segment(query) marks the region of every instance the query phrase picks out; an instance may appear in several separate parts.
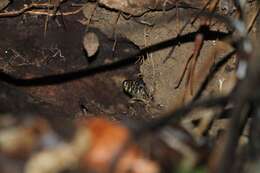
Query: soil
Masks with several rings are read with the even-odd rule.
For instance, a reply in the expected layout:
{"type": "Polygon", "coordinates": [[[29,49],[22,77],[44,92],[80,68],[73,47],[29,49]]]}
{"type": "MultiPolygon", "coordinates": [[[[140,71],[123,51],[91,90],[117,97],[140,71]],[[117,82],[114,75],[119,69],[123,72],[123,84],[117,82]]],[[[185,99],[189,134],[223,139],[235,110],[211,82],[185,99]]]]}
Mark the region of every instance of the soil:
{"type": "MultiPolygon", "coordinates": [[[[35,7],[16,14],[20,9],[28,7],[24,4],[60,2],[45,0],[13,0],[8,6],[9,0],[0,1],[0,138],[0,172],[21,173],[34,155],[64,144],[73,145],[79,154],[78,133],[81,129],[82,141],[95,146],[95,138],[101,146],[101,161],[104,156],[103,151],[109,154],[104,170],[110,172],[119,166],[115,164],[119,160],[125,149],[129,149],[130,143],[139,144],[134,146],[143,150],[146,157],[157,162],[155,173],[160,169],[166,172],[176,172],[200,171],[196,167],[209,168],[209,173],[218,168],[221,152],[225,147],[225,138],[232,118],[229,113],[236,109],[231,92],[238,83],[237,76],[238,59],[235,54],[221,66],[202,92],[201,98],[213,98],[224,95],[229,97],[221,107],[190,109],[191,111],[185,118],[177,116],[180,121],[176,124],[170,124],[175,110],[192,100],[204,81],[212,71],[212,67],[235,47],[236,53],[242,53],[240,47],[231,46],[230,41],[237,36],[233,29],[220,21],[199,16],[194,22],[190,22],[203,7],[205,0],[195,1],[186,0],[180,1],[192,6],[178,6],[175,0],[165,1],[165,5],[150,9],[150,4],[144,8],[133,8],[128,1],[118,0],[106,1],[64,0],[57,9],[57,13],[51,11],[48,6],[35,7]],[[123,141],[116,152],[106,151],[106,147],[120,141],[121,129],[127,136],[122,135],[123,141]],[[114,3],[126,3],[130,5],[119,11],[113,7],[114,3]],[[125,80],[136,85],[127,91],[121,86],[125,80]],[[95,135],[86,123],[93,118],[95,135]],[[14,150],[8,150],[10,141],[15,145],[14,150]],[[96,127],[95,119],[103,123],[96,127]],[[8,12],[16,15],[2,16],[8,12]],[[132,98],[136,95],[140,96],[137,101],[132,98]],[[8,146],[6,152],[2,146],[8,146]],[[101,4],[109,1],[111,4],[101,4]],[[181,167],[188,166],[190,170],[181,167]],[[124,9],[130,13],[125,14],[124,9]],[[141,98],[145,95],[147,100],[141,98]]],[[[259,136],[250,123],[254,117],[250,115],[247,125],[238,141],[236,164],[240,161],[244,152],[248,152],[249,138],[259,136]]],[[[238,13],[232,1],[219,0],[216,8],[215,13],[236,18],[238,13]]],[[[247,1],[246,12],[246,28],[249,26],[257,8],[256,1],[247,1]]],[[[57,159],[54,148],[49,164],[62,170],[68,168],[63,168],[59,161],[66,163],[63,157],[54,165],[51,158],[57,159]]],[[[256,28],[254,24],[248,34],[254,43],[256,43],[256,28]]],[[[143,168],[137,151],[132,157],[138,160],[136,168],[142,172],[143,168]]],[[[95,168],[103,169],[102,164],[97,166],[85,160],[85,162],[95,168]]],[[[82,155],[78,155],[79,169],[81,168],[82,155]]],[[[75,167],[74,153],[69,154],[75,167]]],[[[246,106],[245,112],[256,113],[246,106]]],[[[141,4],[153,1],[135,1],[141,4]]],[[[99,158],[99,154],[93,154],[92,158],[99,158]]],[[[126,163],[128,172],[135,166],[129,167],[126,163]]],[[[245,167],[250,162],[244,162],[245,167]]],[[[233,40],[232,44],[238,42],[233,40]]]]}
{"type": "MultiPolygon", "coordinates": [[[[166,40],[170,38],[176,37],[180,29],[194,13],[189,9],[179,9],[179,17],[176,17],[176,9],[164,12],[150,12],[137,19],[131,18],[127,20],[121,15],[116,23],[116,19],[118,16],[118,12],[112,12],[98,6],[92,17],[91,26],[98,27],[105,33],[111,33],[114,29],[115,35],[123,35],[136,44],[141,48],[166,40]],[[151,24],[154,26],[147,26],[146,24],[151,24]]],[[[173,54],[165,62],[165,60],[168,55],[171,48],[167,48],[159,51],[146,54],[150,58],[139,60],[141,74],[149,90],[153,93],[155,105],[161,105],[167,111],[177,107],[184,103],[183,96],[183,91],[185,80],[184,79],[179,88],[175,89],[176,86],[183,70],[187,60],[193,52],[194,46],[194,40],[193,36],[190,36],[189,41],[176,47],[173,54]]],[[[209,71],[210,65],[216,61],[218,57],[224,54],[230,48],[221,48],[216,55],[216,60],[212,57],[215,51],[218,37],[216,37],[205,41],[199,57],[196,69],[196,78],[194,86],[195,91],[200,86],[201,82],[205,77],[209,71]]],[[[218,80],[224,80],[223,86],[228,80],[221,76],[231,76],[223,71],[212,83],[205,92],[216,95],[224,91],[219,90],[229,90],[233,87],[231,86],[227,89],[219,89],[219,85],[218,80]]],[[[199,23],[197,22],[192,27],[188,27],[184,30],[183,35],[190,33],[195,33],[199,28],[199,23]]],[[[216,24],[213,28],[225,32],[229,32],[223,24],[216,24]]],[[[87,6],[84,11],[85,16],[91,16],[91,6],[87,6]]]]}
{"type": "MultiPolygon", "coordinates": [[[[0,53],[1,57],[0,62],[3,79],[11,86],[17,88],[19,92],[27,94],[38,105],[45,104],[50,105],[44,114],[51,115],[50,106],[60,111],[61,117],[72,118],[79,116],[87,116],[104,114],[108,115],[113,119],[148,119],[159,116],[168,111],[174,109],[190,100],[199,87],[206,76],[209,72],[210,66],[216,62],[220,56],[233,49],[225,43],[219,40],[224,38],[230,30],[224,24],[213,21],[208,34],[204,36],[205,41],[199,55],[193,78],[192,93],[187,92],[187,73],[177,89],[176,86],[185,68],[186,62],[193,53],[195,35],[199,32],[200,20],[196,21],[193,25],[188,25],[179,38],[176,38],[174,43],[176,46],[174,52],[166,59],[171,48],[171,41],[163,50],[147,53],[146,57],[135,57],[134,61],[127,64],[127,68],[117,68],[93,75],[86,70],[122,59],[136,53],[141,49],[168,39],[176,37],[182,27],[198,10],[191,8],[171,8],[165,11],[150,11],[139,17],[132,17],[90,2],[84,6],[82,11],[73,15],[50,17],[47,27],[45,32],[46,16],[42,15],[25,14],[9,18],[1,18],[0,53]],[[133,104],[129,103],[130,98],[123,92],[122,83],[124,79],[135,79],[141,76],[153,98],[153,103],[148,106],[138,102],[133,104]],[[100,47],[97,55],[89,58],[83,48],[82,42],[85,32],[93,32],[98,36],[100,47]],[[40,78],[31,83],[25,80],[34,78],[40,78]],[[65,73],[71,73],[60,78],[65,73]],[[23,79],[22,82],[16,79],[23,79]]],[[[213,96],[228,93],[234,86],[236,79],[235,75],[236,61],[235,56],[222,68],[208,86],[202,95],[213,96]]],[[[72,2],[65,2],[60,10],[65,13],[80,7],[72,7],[72,2]]],[[[31,3],[25,0],[16,2],[7,9],[11,10],[22,8],[24,3],[31,3]]],[[[10,105],[2,106],[3,111],[10,111],[10,105]]],[[[219,8],[220,13],[230,13],[219,8]]],[[[77,5],[81,6],[80,1],[76,1],[77,5]]],[[[29,103],[28,110],[33,110],[29,103]]],[[[6,98],[10,97],[3,93],[6,98]]],[[[19,103],[13,106],[18,107],[19,103]]]]}

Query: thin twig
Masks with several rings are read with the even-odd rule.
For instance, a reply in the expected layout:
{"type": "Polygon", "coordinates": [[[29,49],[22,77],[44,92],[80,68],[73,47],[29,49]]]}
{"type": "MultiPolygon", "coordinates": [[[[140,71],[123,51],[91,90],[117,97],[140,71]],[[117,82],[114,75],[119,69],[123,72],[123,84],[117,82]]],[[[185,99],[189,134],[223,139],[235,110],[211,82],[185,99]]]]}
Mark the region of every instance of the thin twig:
{"type": "Polygon", "coordinates": [[[198,100],[207,86],[210,81],[215,75],[222,66],[225,65],[228,60],[234,55],[236,51],[234,50],[230,52],[223,56],[223,57],[217,59],[221,59],[219,61],[211,66],[208,74],[201,84],[198,90],[194,96],[192,100],[194,101],[198,100]]]}
{"type": "MultiPolygon", "coordinates": [[[[208,0],[207,2],[203,7],[195,16],[193,19],[191,18],[185,23],[179,31],[177,35],[177,37],[181,37],[180,36],[188,25],[189,24],[193,25],[193,24],[203,12],[207,7],[210,3],[211,1],[212,0],[208,0]]],[[[168,54],[163,61],[164,64],[171,56],[174,51],[176,46],[172,46],[172,47],[168,54]]]]}
{"type": "Polygon", "coordinates": [[[176,86],[174,87],[175,89],[179,88],[179,87],[182,82],[184,78],[184,76],[188,68],[188,66],[193,57],[193,53],[188,59],[186,62],[184,69],[180,77],[176,86]]]}
{"type": "Polygon", "coordinates": [[[192,110],[194,110],[194,108],[200,108],[198,107],[206,108],[218,106],[225,105],[229,99],[230,96],[223,96],[221,97],[211,98],[205,99],[195,102],[190,102],[187,104],[165,115],[160,116],[160,118],[158,118],[154,119],[149,122],[144,122],[140,123],[141,125],[137,127],[135,136],[138,137],[140,137],[148,133],[159,130],[167,125],[172,124],[178,123],[183,117],[184,119],[186,115],[192,110]]]}
{"type": "Polygon", "coordinates": [[[55,7],[51,4],[47,3],[33,3],[29,5],[24,5],[24,8],[20,9],[21,10],[12,11],[1,13],[0,12],[0,17],[13,17],[21,15],[25,13],[27,14],[38,15],[46,15],[50,16],[63,15],[65,16],[70,15],[74,15],[80,12],[83,8],[84,7],[81,7],[78,9],[74,11],[66,12],[63,13],[59,12],[55,13],[57,14],[49,13],[48,10],[42,10],[38,8],[53,8],[55,7]],[[31,10],[35,8],[39,10],[31,10]]]}
{"type": "MultiPolygon", "coordinates": [[[[29,79],[22,79],[16,78],[10,75],[0,71],[0,80],[18,86],[37,86],[45,85],[58,84],[79,79],[91,75],[109,71],[128,66],[135,63],[138,58],[142,55],[164,49],[173,45],[177,45],[179,43],[184,43],[191,42],[195,37],[196,33],[189,33],[176,38],[176,37],[151,45],[133,53],[114,62],[107,64],[103,64],[96,66],[90,67],[86,69],[78,70],[73,72],[69,72],[64,74],[50,75],[42,77],[38,77],[29,79]]],[[[203,34],[205,34],[205,40],[210,40],[223,39],[229,35],[226,33],[215,31],[206,31],[208,32],[203,34]]]]}
{"type": "MultiPolygon", "coordinates": [[[[211,66],[209,74],[208,74],[200,86],[197,92],[193,98],[192,100],[195,101],[200,98],[200,97],[210,81],[221,67],[234,55],[236,51],[234,50],[225,55],[221,58],[220,59],[216,64],[214,64],[211,66]]],[[[257,11],[251,20],[250,21],[248,26],[247,27],[247,33],[249,33],[252,28],[253,24],[254,24],[259,13],[259,7],[257,11]]]]}
{"type": "MultiPolygon", "coordinates": [[[[236,28],[240,35],[240,39],[238,39],[237,46],[238,47],[237,51],[238,56],[240,59],[240,64],[243,64],[243,68],[237,70],[242,70],[243,75],[238,75],[241,81],[236,90],[231,100],[234,101],[234,108],[231,114],[230,128],[229,128],[227,133],[223,152],[221,154],[220,161],[217,168],[217,173],[226,173],[230,172],[234,164],[234,160],[238,144],[238,141],[244,127],[247,119],[249,115],[249,111],[251,107],[250,99],[259,93],[257,93],[260,80],[259,81],[260,67],[260,57],[254,57],[252,45],[248,38],[247,31],[244,24],[244,13],[242,4],[237,3],[241,14],[239,24],[236,28]],[[248,63],[249,59],[251,61],[248,63]]],[[[237,24],[236,21],[232,24],[237,24]]]]}
{"type": "Polygon", "coordinates": [[[197,33],[195,40],[195,44],[193,58],[192,58],[193,60],[191,66],[190,74],[190,78],[188,78],[189,87],[191,95],[193,95],[193,89],[194,77],[195,69],[197,64],[198,58],[200,54],[201,49],[203,45],[204,36],[203,35],[199,33],[198,35],[197,33]]]}
{"type": "Polygon", "coordinates": [[[29,10],[33,8],[53,8],[53,5],[52,5],[48,3],[33,3],[29,5],[27,5],[27,4],[23,6],[25,7],[21,9],[16,11],[12,11],[8,12],[0,13],[0,17],[11,17],[18,16],[24,13],[24,12],[29,10]]]}
{"type": "MultiPolygon", "coordinates": [[[[25,12],[26,14],[37,15],[45,15],[54,16],[53,14],[49,14],[48,11],[44,10],[30,10],[25,12]]],[[[73,11],[63,12],[62,13],[58,11],[55,15],[56,16],[62,16],[60,15],[65,16],[74,15],[82,11],[83,7],[79,8],[78,9],[73,11]]]]}
{"type": "Polygon", "coordinates": [[[118,22],[121,15],[121,11],[119,11],[116,17],[116,19],[114,23],[113,22],[113,27],[112,36],[114,39],[114,41],[112,49],[113,55],[114,55],[116,48],[117,44],[117,40],[116,27],[118,22]]]}
{"type": "Polygon", "coordinates": [[[255,22],[258,15],[259,15],[259,11],[260,9],[259,7],[252,18],[251,16],[251,19],[247,27],[247,32],[249,33],[251,30],[255,22]]]}

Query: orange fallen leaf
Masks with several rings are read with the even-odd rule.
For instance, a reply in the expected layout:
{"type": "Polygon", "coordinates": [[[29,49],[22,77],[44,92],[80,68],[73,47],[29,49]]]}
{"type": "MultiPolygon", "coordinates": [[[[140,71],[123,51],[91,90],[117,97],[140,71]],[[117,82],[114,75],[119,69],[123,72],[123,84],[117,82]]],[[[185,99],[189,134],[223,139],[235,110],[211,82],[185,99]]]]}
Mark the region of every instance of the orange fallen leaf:
{"type": "Polygon", "coordinates": [[[117,122],[113,122],[105,119],[97,118],[88,119],[84,120],[79,124],[87,126],[90,136],[90,140],[91,142],[89,150],[84,154],[81,160],[82,167],[86,170],[95,172],[99,173],[103,173],[111,171],[111,166],[115,163],[114,172],[119,173],[124,173],[128,172],[137,173],[144,173],[148,172],[151,173],[155,173],[159,172],[159,168],[157,164],[149,159],[145,158],[143,153],[131,140],[131,135],[128,129],[117,122]]]}

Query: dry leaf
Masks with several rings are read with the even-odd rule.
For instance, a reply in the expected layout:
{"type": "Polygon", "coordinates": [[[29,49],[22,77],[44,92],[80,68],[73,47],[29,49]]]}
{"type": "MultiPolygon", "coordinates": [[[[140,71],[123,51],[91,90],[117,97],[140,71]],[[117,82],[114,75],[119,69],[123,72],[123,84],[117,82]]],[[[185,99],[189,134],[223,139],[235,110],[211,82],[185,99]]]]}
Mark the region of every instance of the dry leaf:
{"type": "Polygon", "coordinates": [[[9,0],[0,0],[0,10],[4,9],[10,2],[9,0]]]}
{"type": "Polygon", "coordinates": [[[162,10],[169,9],[177,5],[176,4],[176,3],[181,4],[188,6],[196,7],[200,7],[202,6],[204,2],[202,1],[196,1],[184,0],[180,1],[174,0],[99,0],[98,3],[104,5],[109,8],[114,9],[130,14],[134,16],[139,16],[143,14],[145,12],[150,10],[151,9],[162,10]]]}
{"type": "Polygon", "coordinates": [[[1,129],[0,130],[0,153],[1,153],[10,157],[18,158],[22,157],[26,157],[31,154],[34,149],[36,148],[39,143],[39,139],[48,131],[48,126],[47,122],[43,119],[39,118],[35,118],[35,119],[31,118],[31,120],[27,122],[26,120],[21,124],[17,126],[12,126],[1,129]]]}
{"type": "Polygon", "coordinates": [[[89,135],[88,130],[84,127],[80,126],[79,128],[78,126],[76,133],[72,142],[70,143],[66,143],[60,142],[59,144],[52,148],[46,149],[31,156],[25,167],[25,173],[58,173],[63,171],[68,170],[76,169],[78,165],[80,159],[85,150],[88,150],[89,140],[89,135]]]}
{"type": "Polygon", "coordinates": [[[118,156],[118,162],[116,163],[115,170],[116,173],[125,173],[129,172],[136,173],[144,173],[148,172],[151,173],[155,173],[159,172],[158,165],[154,162],[145,158],[143,152],[135,145],[129,142],[129,147],[126,148],[125,151],[123,150],[122,154],[118,154],[129,140],[130,136],[128,129],[118,123],[109,121],[105,119],[97,118],[91,118],[82,123],[89,127],[89,132],[91,136],[91,143],[90,148],[84,155],[81,162],[83,167],[88,171],[93,171],[98,173],[102,173],[109,172],[111,168],[111,164],[113,164],[113,160],[118,156]]]}

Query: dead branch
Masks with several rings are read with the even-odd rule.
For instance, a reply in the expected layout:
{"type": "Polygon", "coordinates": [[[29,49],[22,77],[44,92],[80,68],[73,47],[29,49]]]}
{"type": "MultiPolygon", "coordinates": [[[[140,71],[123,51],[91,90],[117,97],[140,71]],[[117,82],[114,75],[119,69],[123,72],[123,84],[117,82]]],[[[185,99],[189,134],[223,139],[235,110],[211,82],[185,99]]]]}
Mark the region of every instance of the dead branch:
{"type": "Polygon", "coordinates": [[[192,100],[194,101],[198,100],[201,96],[203,92],[206,88],[208,84],[213,78],[214,76],[222,66],[226,64],[227,61],[235,54],[235,50],[234,50],[221,57],[220,60],[218,62],[213,64],[210,68],[209,73],[203,81],[200,86],[198,90],[194,96],[192,100]]]}
{"type": "MultiPolygon", "coordinates": [[[[87,69],[80,70],[64,74],[52,75],[41,77],[29,79],[19,79],[9,75],[3,72],[0,72],[0,77],[1,81],[4,81],[11,84],[18,86],[36,86],[56,84],[62,83],[78,79],[95,74],[96,74],[113,70],[127,66],[136,63],[136,62],[140,56],[145,55],[149,53],[164,49],[173,45],[174,45],[190,42],[194,39],[197,33],[195,31],[194,33],[190,33],[177,37],[172,38],[155,44],[144,48],[137,52],[133,54],[111,63],[91,67],[87,69]]],[[[224,38],[229,35],[226,33],[214,31],[206,31],[208,32],[204,33],[205,40],[214,40],[218,38],[220,39],[224,38]]]]}
{"type": "Polygon", "coordinates": [[[47,3],[32,3],[28,5],[26,4],[25,3],[24,8],[20,9],[20,10],[4,12],[5,13],[0,13],[0,17],[13,17],[21,15],[27,13],[25,14],[39,15],[54,16],[59,15],[63,15],[65,16],[70,15],[74,15],[80,12],[83,8],[84,7],[81,7],[74,11],[71,11],[62,13],[58,11],[55,13],[49,13],[49,11],[48,9],[53,9],[55,8],[55,4],[47,3]],[[48,10],[41,10],[43,9],[47,9],[48,10]],[[34,10],[34,9],[38,9],[39,10],[34,10]]]}
{"type": "Polygon", "coordinates": [[[222,152],[217,170],[218,173],[225,173],[230,172],[234,163],[233,160],[235,156],[239,138],[244,127],[247,119],[252,108],[252,106],[250,103],[250,99],[255,95],[260,82],[259,78],[260,70],[260,57],[254,57],[252,44],[247,36],[247,32],[244,21],[244,13],[243,8],[244,10],[243,4],[237,4],[240,11],[240,21],[233,21],[233,25],[234,24],[240,37],[236,43],[238,52],[237,54],[240,61],[239,64],[237,76],[241,80],[238,85],[231,100],[234,101],[234,108],[231,114],[231,120],[229,129],[226,138],[223,152],[222,152]]]}
{"type": "Polygon", "coordinates": [[[29,5],[25,4],[24,6],[25,7],[21,9],[16,11],[12,11],[1,13],[0,12],[0,17],[11,17],[18,16],[31,9],[36,8],[53,8],[53,5],[52,5],[48,3],[32,3],[29,5]]]}
{"type": "Polygon", "coordinates": [[[140,126],[136,129],[136,133],[134,136],[138,137],[142,137],[142,136],[147,134],[161,129],[167,125],[174,124],[176,124],[190,112],[190,111],[200,107],[202,108],[206,108],[218,106],[222,106],[226,104],[229,100],[230,96],[222,96],[224,97],[211,98],[205,99],[195,102],[190,102],[183,106],[165,115],[164,115],[160,118],[153,119],[152,121],[148,122],[142,122],[140,126]]]}

